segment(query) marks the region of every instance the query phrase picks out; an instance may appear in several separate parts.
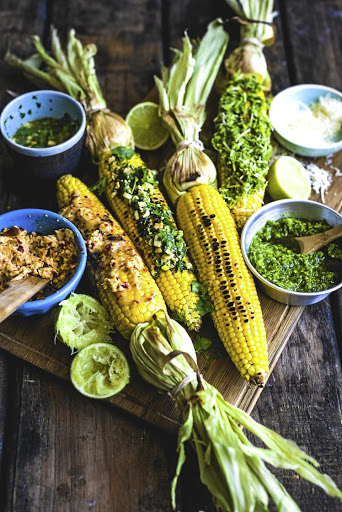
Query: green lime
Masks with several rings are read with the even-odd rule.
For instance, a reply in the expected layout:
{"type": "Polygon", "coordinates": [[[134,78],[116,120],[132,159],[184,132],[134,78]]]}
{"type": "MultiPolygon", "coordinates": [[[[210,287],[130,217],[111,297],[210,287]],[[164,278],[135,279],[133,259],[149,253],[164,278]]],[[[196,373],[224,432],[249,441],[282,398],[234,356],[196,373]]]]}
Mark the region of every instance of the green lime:
{"type": "Polygon", "coordinates": [[[113,327],[106,310],[97,300],[90,296],[83,294],[72,294],[69,298],[61,302],[55,318],[55,333],[57,338],[68,346],[73,350],[78,350],[88,345],[101,341],[106,342],[111,340],[109,334],[113,329],[113,327]]]}
{"type": "Polygon", "coordinates": [[[311,192],[311,184],[309,175],[302,164],[295,158],[288,156],[281,156],[270,167],[267,178],[268,182],[267,191],[273,200],[288,199],[309,199],[311,192]]]}
{"type": "Polygon", "coordinates": [[[71,380],[76,389],[84,395],[93,398],[107,398],[120,392],[126,385],[129,381],[130,370],[127,360],[122,351],[114,345],[106,343],[95,343],[84,348],[77,353],[72,362],[70,372],[71,380]]]}
{"type": "Polygon", "coordinates": [[[135,144],[137,148],[145,150],[154,150],[160,147],[165,143],[169,136],[169,132],[163,124],[159,114],[159,108],[157,104],[152,102],[143,102],[134,106],[127,115],[126,120],[132,130],[135,144]]]}

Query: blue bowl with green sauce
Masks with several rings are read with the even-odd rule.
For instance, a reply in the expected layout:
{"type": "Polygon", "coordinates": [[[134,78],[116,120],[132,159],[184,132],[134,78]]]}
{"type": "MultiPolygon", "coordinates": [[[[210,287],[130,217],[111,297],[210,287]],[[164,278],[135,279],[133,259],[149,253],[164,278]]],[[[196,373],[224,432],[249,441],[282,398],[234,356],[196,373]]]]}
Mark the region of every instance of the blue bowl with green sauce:
{"type": "Polygon", "coordinates": [[[36,180],[55,180],[66,173],[74,173],[81,157],[86,126],[86,116],[82,105],[70,96],[61,92],[48,90],[30,92],[17,97],[5,106],[0,117],[0,130],[10,154],[15,164],[15,171],[26,178],[31,177],[36,180]],[[38,133],[43,136],[41,144],[46,143],[47,147],[29,147],[25,144],[30,144],[30,138],[35,137],[38,133]],[[17,135],[25,123],[34,123],[25,127],[26,138],[18,138],[23,143],[18,143],[17,135]],[[42,118],[50,120],[44,130],[39,131],[41,127],[33,127],[42,122],[42,118]],[[57,120],[61,122],[65,119],[63,128],[58,129],[57,120]],[[15,135],[17,140],[12,140],[15,135]],[[64,139],[61,134],[65,134],[64,139]]]}
{"type": "Polygon", "coordinates": [[[256,234],[260,232],[268,221],[276,221],[283,218],[292,218],[311,221],[325,221],[329,226],[333,227],[342,223],[342,216],[336,211],[327,206],[317,202],[308,200],[294,200],[286,199],[269,203],[258,210],[249,218],[243,229],[241,236],[241,246],[243,255],[247,265],[254,276],[258,285],[268,296],[277,301],[286,304],[299,306],[303,306],[316,303],[324,299],[331,293],[338,289],[342,286],[342,281],[331,287],[321,291],[311,292],[300,292],[285,289],[272,283],[260,274],[252,264],[248,255],[251,243],[256,234]]]}

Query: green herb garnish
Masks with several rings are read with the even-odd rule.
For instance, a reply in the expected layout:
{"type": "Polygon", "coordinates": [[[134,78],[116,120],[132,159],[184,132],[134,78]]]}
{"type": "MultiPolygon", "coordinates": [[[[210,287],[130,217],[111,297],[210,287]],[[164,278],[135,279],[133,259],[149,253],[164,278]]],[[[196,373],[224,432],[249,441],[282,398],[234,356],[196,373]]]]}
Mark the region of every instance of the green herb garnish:
{"type": "Polygon", "coordinates": [[[99,179],[97,183],[91,187],[89,187],[89,190],[99,196],[100,196],[105,192],[107,179],[105,178],[107,177],[102,177],[104,178],[99,179]]]}
{"type": "Polygon", "coordinates": [[[201,316],[203,316],[207,313],[211,313],[214,312],[214,306],[210,298],[208,291],[208,287],[196,281],[195,280],[192,284],[192,292],[197,293],[198,293],[200,298],[197,304],[196,308],[199,312],[201,316]]]}
{"type": "Polygon", "coordinates": [[[234,205],[244,197],[264,189],[266,185],[266,181],[272,149],[270,138],[272,127],[267,114],[268,102],[265,98],[262,90],[262,86],[254,75],[244,76],[236,72],[230,81],[229,85],[219,102],[219,113],[215,120],[216,131],[211,143],[218,153],[218,165],[223,169],[229,169],[229,172],[225,173],[225,181],[222,185],[220,191],[225,199],[230,205],[234,205]]]}
{"type": "Polygon", "coordinates": [[[129,148],[117,147],[111,150],[112,155],[108,158],[116,157],[118,161],[112,175],[114,183],[112,193],[117,195],[133,209],[134,217],[141,235],[150,245],[155,255],[153,273],[155,277],[161,270],[165,271],[171,269],[179,271],[192,270],[192,265],[185,260],[186,252],[186,246],[182,231],[178,230],[172,218],[171,211],[167,204],[162,204],[158,198],[156,189],[158,188],[157,171],[149,169],[141,160],[138,154],[129,148]],[[136,159],[132,158],[136,155],[136,159]]]}

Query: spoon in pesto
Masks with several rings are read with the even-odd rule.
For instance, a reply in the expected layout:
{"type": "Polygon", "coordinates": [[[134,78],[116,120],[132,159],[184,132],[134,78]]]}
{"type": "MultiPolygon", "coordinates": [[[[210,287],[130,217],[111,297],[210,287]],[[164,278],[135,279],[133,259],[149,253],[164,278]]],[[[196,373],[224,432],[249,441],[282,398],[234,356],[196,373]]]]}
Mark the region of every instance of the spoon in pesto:
{"type": "Polygon", "coordinates": [[[318,233],[314,235],[299,237],[288,238],[280,241],[296,252],[303,254],[308,254],[314,251],[319,249],[327,244],[332,241],[342,236],[342,223],[324,232],[318,233]]]}

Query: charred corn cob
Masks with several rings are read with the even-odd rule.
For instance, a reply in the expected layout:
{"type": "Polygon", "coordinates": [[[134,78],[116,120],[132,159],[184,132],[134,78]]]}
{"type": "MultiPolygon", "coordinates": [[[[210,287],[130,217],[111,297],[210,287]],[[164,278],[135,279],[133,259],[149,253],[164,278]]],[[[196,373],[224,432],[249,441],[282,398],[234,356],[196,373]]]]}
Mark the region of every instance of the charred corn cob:
{"type": "Polygon", "coordinates": [[[201,316],[197,306],[200,299],[198,292],[191,291],[193,284],[196,280],[191,263],[186,254],[186,245],[181,231],[179,231],[164,197],[159,189],[155,171],[148,169],[138,154],[129,148],[117,147],[112,150],[103,152],[100,158],[99,170],[100,178],[106,178],[106,193],[108,201],[120,223],[124,228],[141,254],[164,297],[166,303],[172,312],[192,330],[198,330],[201,324],[201,316]]]}
{"type": "Polygon", "coordinates": [[[219,103],[219,111],[215,121],[215,133],[211,143],[218,153],[218,172],[221,192],[232,212],[239,230],[254,212],[262,206],[270,157],[272,152],[272,148],[270,140],[271,132],[271,125],[267,114],[268,104],[261,85],[255,75],[243,75],[236,73],[231,79],[228,86],[219,103]]]}
{"type": "Polygon", "coordinates": [[[151,320],[154,314],[166,307],[160,291],[141,258],[123,229],[94,194],[80,180],[69,175],[65,175],[57,181],[57,197],[59,205],[62,209],[61,214],[73,222],[79,229],[86,243],[88,251],[90,264],[101,301],[107,309],[115,327],[128,340],[137,324],[151,320]]]}
{"type": "Polygon", "coordinates": [[[208,288],[208,292],[214,307],[212,315],[215,326],[224,345],[235,365],[243,377],[255,384],[262,386],[268,369],[268,363],[266,337],[260,304],[253,279],[245,264],[240,248],[239,238],[232,215],[219,192],[208,185],[199,185],[192,188],[185,194],[179,198],[177,205],[177,216],[180,226],[183,230],[186,241],[198,272],[200,282],[208,288]]]}

